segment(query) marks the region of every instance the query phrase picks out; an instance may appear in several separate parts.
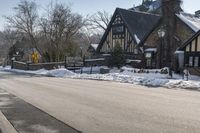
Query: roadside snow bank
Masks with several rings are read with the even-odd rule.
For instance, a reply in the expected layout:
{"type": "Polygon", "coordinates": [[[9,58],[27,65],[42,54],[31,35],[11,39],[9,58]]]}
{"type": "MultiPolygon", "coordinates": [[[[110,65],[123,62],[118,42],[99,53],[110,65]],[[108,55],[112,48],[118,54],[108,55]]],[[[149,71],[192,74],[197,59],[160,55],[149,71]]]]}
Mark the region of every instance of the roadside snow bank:
{"type": "Polygon", "coordinates": [[[58,69],[47,71],[46,75],[49,76],[56,77],[60,77],[60,78],[68,76],[72,76],[76,74],[66,69],[62,68],[60,69],[58,69]]]}
{"type": "Polygon", "coordinates": [[[7,68],[1,69],[7,72],[11,72],[25,74],[30,74],[41,75],[45,75],[43,76],[47,75],[48,71],[49,70],[42,69],[35,71],[29,71],[14,69],[10,69],[9,67],[7,68]]]}
{"type": "Polygon", "coordinates": [[[152,78],[140,76],[127,75],[118,73],[111,73],[109,74],[90,74],[92,75],[84,74],[76,74],[78,75],[69,76],[69,78],[82,79],[88,79],[99,80],[114,81],[124,83],[138,84],[139,85],[152,86],[157,87],[162,86],[169,82],[169,80],[167,79],[152,78]]]}
{"type": "Polygon", "coordinates": [[[163,87],[172,88],[176,88],[189,89],[200,90],[200,81],[196,81],[192,80],[188,81],[180,80],[171,80],[162,86],[165,86],[163,87]]]}
{"type": "Polygon", "coordinates": [[[75,75],[76,74],[68,70],[63,68],[59,69],[50,70],[42,69],[34,71],[29,71],[14,69],[9,68],[11,67],[6,67],[4,68],[0,68],[0,70],[3,70],[8,72],[12,72],[24,74],[30,74],[41,75],[46,76],[59,77],[63,77],[63,79],[66,75],[69,76],[75,75]]]}
{"type": "MultiPolygon", "coordinates": [[[[148,73],[138,73],[139,69],[128,68],[124,67],[122,72],[121,72],[115,68],[109,73],[107,74],[77,74],[68,70],[63,68],[59,69],[51,70],[47,70],[43,69],[35,71],[26,71],[22,70],[10,69],[10,67],[5,67],[7,68],[0,68],[0,70],[4,70],[5,71],[21,73],[28,74],[33,74],[47,76],[63,78],[83,79],[94,80],[98,80],[113,81],[117,82],[134,84],[147,86],[156,87],[176,88],[191,89],[200,90],[200,77],[196,76],[190,76],[189,81],[187,81],[183,80],[181,75],[177,75],[175,74],[173,75],[174,79],[169,79],[167,74],[160,74],[160,70],[148,70],[148,73]]],[[[87,70],[87,68],[84,69],[87,70]]]]}

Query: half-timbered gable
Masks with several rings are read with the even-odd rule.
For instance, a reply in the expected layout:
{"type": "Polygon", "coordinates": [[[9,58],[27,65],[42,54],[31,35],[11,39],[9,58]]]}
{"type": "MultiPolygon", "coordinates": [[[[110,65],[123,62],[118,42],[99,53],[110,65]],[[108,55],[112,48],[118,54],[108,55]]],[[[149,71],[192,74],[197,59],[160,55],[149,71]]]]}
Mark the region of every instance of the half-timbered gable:
{"type": "Polygon", "coordinates": [[[98,52],[103,53],[111,53],[117,43],[120,44],[125,54],[131,55],[135,55],[142,54],[142,52],[138,46],[138,45],[145,35],[147,33],[151,30],[153,26],[157,23],[160,18],[161,17],[156,15],[140,12],[139,12],[117,8],[113,16],[109,25],[102,38],[99,46],[97,49],[98,52]]]}
{"type": "Polygon", "coordinates": [[[197,75],[200,75],[200,30],[194,35],[178,49],[181,50],[182,50],[184,54],[184,65],[186,68],[187,66],[190,71],[190,73],[197,75]]]}
{"type": "Polygon", "coordinates": [[[184,51],[185,55],[185,66],[194,67],[200,67],[200,31],[198,31],[195,35],[190,38],[180,49],[184,51]]]}
{"type": "Polygon", "coordinates": [[[133,53],[137,54],[136,43],[134,43],[133,39],[127,27],[122,19],[121,15],[119,13],[115,13],[117,14],[113,17],[115,18],[110,28],[104,41],[103,40],[103,45],[100,51],[102,53],[108,53],[112,52],[116,44],[119,43],[121,47],[125,53],[133,53]]]}

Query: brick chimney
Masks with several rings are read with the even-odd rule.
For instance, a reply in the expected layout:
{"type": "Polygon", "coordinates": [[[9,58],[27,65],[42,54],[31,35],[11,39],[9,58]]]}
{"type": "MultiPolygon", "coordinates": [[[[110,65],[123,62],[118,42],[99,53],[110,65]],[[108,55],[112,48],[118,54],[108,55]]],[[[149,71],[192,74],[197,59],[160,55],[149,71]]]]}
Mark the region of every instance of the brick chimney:
{"type": "Polygon", "coordinates": [[[173,67],[172,64],[176,64],[174,62],[174,52],[175,52],[177,47],[175,42],[174,41],[175,32],[176,28],[176,14],[177,14],[181,11],[183,11],[181,7],[182,0],[162,0],[162,20],[162,25],[163,25],[166,32],[166,34],[164,38],[164,42],[163,51],[162,51],[164,55],[163,58],[163,66],[169,67],[173,67]]]}

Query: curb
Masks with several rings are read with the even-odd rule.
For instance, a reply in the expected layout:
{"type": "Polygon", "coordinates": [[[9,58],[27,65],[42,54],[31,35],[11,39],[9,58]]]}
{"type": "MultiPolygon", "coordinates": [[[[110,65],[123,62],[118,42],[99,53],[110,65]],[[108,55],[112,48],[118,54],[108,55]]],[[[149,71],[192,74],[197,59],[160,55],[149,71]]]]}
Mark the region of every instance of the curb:
{"type": "Polygon", "coordinates": [[[6,118],[0,110],[0,133],[18,133],[8,120],[6,118]]]}

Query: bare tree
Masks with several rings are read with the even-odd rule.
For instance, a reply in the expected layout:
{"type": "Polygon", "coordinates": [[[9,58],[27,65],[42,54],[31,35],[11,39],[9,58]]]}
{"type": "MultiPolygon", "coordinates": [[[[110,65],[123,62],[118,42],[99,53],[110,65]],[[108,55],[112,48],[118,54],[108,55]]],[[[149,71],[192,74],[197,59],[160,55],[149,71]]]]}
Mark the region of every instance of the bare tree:
{"type": "Polygon", "coordinates": [[[23,37],[28,38],[33,48],[36,48],[38,52],[42,55],[44,61],[58,61],[63,60],[65,55],[67,54],[71,55],[75,55],[77,47],[76,44],[76,36],[80,31],[85,22],[81,15],[72,12],[71,8],[67,5],[63,4],[52,4],[51,2],[45,13],[43,17],[39,17],[37,11],[37,6],[35,2],[27,0],[21,0],[19,4],[14,8],[15,13],[13,16],[9,16],[5,17],[9,28],[21,34],[23,37]]]}
{"type": "Polygon", "coordinates": [[[58,61],[63,59],[66,53],[73,54],[73,50],[72,50],[74,43],[75,36],[79,31],[84,24],[84,22],[81,15],[72,12],[69,6],[65,6],[64,4],[54,4],[56,5],[51,6],[46,10],[47,12],[45,16],[40,19],[40,31],[41,35],[45,40],[44,44],[46,44],[45,47],[48,48],[45,52],[48,57],[50,61],[58,61]]]}
{"type": "Polygon", "coordinates": [[[41,54],[42,54],[40,49],[38,45],[37,44],[36,36],[37,22],[38,19],[37,6],[35,2],[26,0],[21,0],[19,4],[14,8],[15,14],[12,16],[5,17],[7,21],[8,27],[19,32],[23,33],[28,37],[30,41],[32,46],[36,48],[40,53],[41,54]]]}
{"type": "Polygon", "coordinates": [[[96,13],[92,15],[87,16],[87,19],[88,25],[91,29],[95,29],[99,30],[104,31],[106,30],[109,23],[111,19],[112,15],[111,15],[107,12],[104,10],[103,11],[99,11],[96,13]]]}

